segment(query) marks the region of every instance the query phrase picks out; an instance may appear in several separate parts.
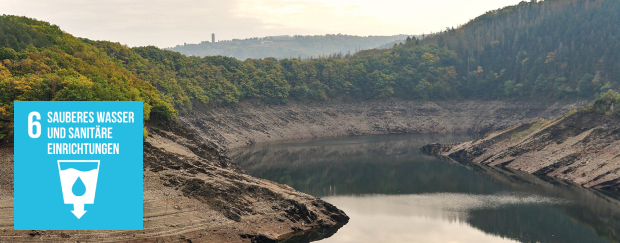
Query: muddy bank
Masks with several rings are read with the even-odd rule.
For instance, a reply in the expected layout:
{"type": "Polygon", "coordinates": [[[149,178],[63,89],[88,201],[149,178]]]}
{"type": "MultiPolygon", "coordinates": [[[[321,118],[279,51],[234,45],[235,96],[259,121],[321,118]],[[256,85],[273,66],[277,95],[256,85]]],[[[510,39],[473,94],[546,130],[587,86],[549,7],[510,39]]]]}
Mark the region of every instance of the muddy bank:
{"type": "Polygon", "coordinates": [[[244,101],[237,106],[197,111],[179,118],[182,123],[197,133],[204,142],[223,150],[263,142],[283,140],[356,135],[402,133],[484,133],[514,126],[526,122],[547,119],[552,119],[581,106],[584,102],[556,102],[550,103],[515,101],[444,101],[436,102],[414,101],[389,101],[348,103],[339,101],[310,103],[291,102],[284,105],[266,105],[258,102],[244,101]]]}
{"type": "Polygon", "coordinates": [[[152,124],[148,126],[150,134],[144,144],[144,230],[140,231],[13,231],[13,148],[0,148],[0,242],[49,241],[67,241],[71,242],[86,241],[109,242],[143,241],[152,242],[273,242],[278,239],[289,238],[297,232],[308,230],[330,229],[335,232],[339,226],[348,221],[346,214],[334,206],[319,199],[297,191],[288,186],[253,177],[244,172],[228,158],[207,145],[198,141],[194,135],[181,127],[168,124],[152,124]]]}
{"type": "Polygon", "coordinates": [[[425,152],[448,157],[460,162],[469,162],[492,166],[500,166],[541,176],[547,176],[566,180],[585,187],[610,190],[620,191],[620,123],[617,116],[605,115],[588,109],[577,112],[573,112],[555,120],[527,123],[505,130],[491,133],[474,141],[452,144],[429,144],[422,148],[425,152]]]}

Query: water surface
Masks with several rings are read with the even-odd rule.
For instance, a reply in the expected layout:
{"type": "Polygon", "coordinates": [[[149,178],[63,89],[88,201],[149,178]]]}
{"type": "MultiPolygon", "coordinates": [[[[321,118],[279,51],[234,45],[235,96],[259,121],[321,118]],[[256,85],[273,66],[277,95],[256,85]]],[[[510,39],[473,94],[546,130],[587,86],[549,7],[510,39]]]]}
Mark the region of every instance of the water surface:
{"type": "Polygon", "coordinates": [[[254,176],[289,185],[300,191],[319,197],[345,211],[350,218],[350,222],[338,230],[311,233],[293,238],[297,242],[307,242],[315,240],[323,242],[620,242],[620,204],[615,195],[606,195],[600,192],[580,188],[561,182],[509,170],[443,160],[421,153],[419,147],[432,142],[458,142],[472,140],[470,135],[417,135],[389,135],[346,137],[314,140],[303,140],[261,144],[235,149],[229,153],[235,162],[254,176]]]}

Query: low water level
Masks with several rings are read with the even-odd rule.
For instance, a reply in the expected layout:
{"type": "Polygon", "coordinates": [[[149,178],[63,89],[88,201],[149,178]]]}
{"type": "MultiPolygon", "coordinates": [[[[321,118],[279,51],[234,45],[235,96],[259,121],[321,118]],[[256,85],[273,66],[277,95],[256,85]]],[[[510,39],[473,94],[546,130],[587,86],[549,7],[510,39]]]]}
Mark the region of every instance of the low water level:
{"type": "Polygon", "coordinates": [[[328,242],[620,242],[620,203],[616,196],[572,186],[565,183],[508,170],[442,160],[422,153],[419,147],[432,142],[458,142],[472,140],[472,136],[462,135],[381,135],[350,137],[260,144],[229,151],[232,159],[253,176],[286,184],[300,191],[319,197],[345,211],[350,218],[349,223],[338,229],[309,233],[294,237],[292,241],[303,242],[313,241],[328,242]]]}

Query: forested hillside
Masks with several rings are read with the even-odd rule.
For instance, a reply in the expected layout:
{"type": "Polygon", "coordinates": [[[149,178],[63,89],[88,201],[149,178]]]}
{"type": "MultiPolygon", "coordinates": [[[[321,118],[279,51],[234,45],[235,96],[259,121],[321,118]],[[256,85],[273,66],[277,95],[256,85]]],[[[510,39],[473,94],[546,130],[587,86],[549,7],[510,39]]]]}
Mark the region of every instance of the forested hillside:
{"type": "Polygon", "coordinates": [[[193,104],[233,104],[243,99],[257,98],[269,103],[286,103],[290,98],[322,100],[344,95],[356,99],[370,99],[397,96],[405,98],[430,98],[429,94],[443,98],[456,94],[450,87],[455,86],[456,74],[454,70],[455,56],[453,52],[433,46],[418,46],[412,49],[402,48],[391,50],[379,56],[363,56],[324,58],[301,61],[297,59],[286,59],[278,60],[274,58],[239,60],[222,56],[200,58],[196,57],[188,57],[175,52],[161,50],[154,47],[142,47],[129,49],[115,43],[105,42],[93,42],[97,47],[115,58],[128,69],[140,77],[149,81],[183,112],[192,108],[193,104]],[[418,88],[421,92],[414,92],[414,80],[423,79],[418,88]],[[436,84],[433,88],[428,82],[436,84]]]}
{"type": "Polygon", "coordinates": [[[543,97],[559,99],[581,97],[588,98],[598,93],[611,89],[617,89],[620,78],[620,29],[617,25],[620,21],[620,2],[611,0],[548,0],[540,3],[534,0],[505,8],[487,12],[458,29],[447,29],[440,34],[424,40],[422,44],[435,44],[455,52],[458,56],[456,67],[460,77],[458,89],[460,96],[467,98],[510,98],[543,97]]]}
{"type": "MultiPolygon", "coordinates": [[[[389,49],[376,49],[363,51],[351,57],[337,55],[330,58],[321,58],[302,61],[297,59],[251,59],[244,61],[222,57],[187,57],[150,47],[133,49],[152,64],[170,62],[166,69],[177,75],[177,79],[195,79],[203,76],[193,74],[207,68],[223,78],[216,89],[206,89],[212,93],[210,101],[231,102],[247,98],[259,98],[273,102],[285,102],[290,98],[326,99],[342,95],[355,99],[372,99],[392,97],[407,99],[591,99],[610,89],[618,89],[620,77],[620,31],[613,23],[620,22],[620,1],[600,0],[595,2],[571,0],[551,0],[542,2],[531,1],[489,12],[456,29],[450,29],[422,40],[415,39],[389,49]]],[[[180,90],[189,90],[180,81],[180,90]]],[[[190,102],[197,97],[185,96],[190,102]]]]}
{"type": "Polygon", "coordinates": [[[224,41],[216,41],[214,44],[209,41],[204,41],[198,44],[188,44],[178,45],[169,49],[189,56],[193,55],[202,57],[219,55],[223,56],[234,57],[240,60],[244,60],[248,58],[261,58],[274,57],[279,59],[288,58],[303,58],[327,56],[334,53],[354,53],[360,50],[371,49],[379,47],[387,43],[400,42],[404,41],[408,35],[380,36],[358,36],[338,34],[328,34],[326,35],[312,35],[279,36],[258,38],[236,39],[224,41]]]}
{"type": "Polygon", "coordinates": [[[17,100],[34,101],[44,101],[49,100],[62,101],[75,100],[79,101],[116,100],[124,101],[129,100],[144,101],[144,116],[147,120],[152,113],[166,117],[176,116],[176,112],[172,106],[149,82],[139,78],[123,67],[115,64],[116,60],[110,57],[95,47],[61,31],[59,27],[48,23],[23,17],[9,16],[0,16],[0,141],[12,133],[13,125],[13,101],[17,100]]]}
{"type": "Polygon", "coordinates": [[[244,61],[221,57],[194,58],[163,52],[151,47],[148,55],[140,54],[152,62],[160,63],[170,59],[177,66],[169,66],[169,70],[190,79],[196,77],[191,74],[202,69],[200,65],[217,67],[226,81],[236,88],[236,92],[230,94],[235,99],[215,97],[215,100],[232,101],[247,98],[264,98],[278,102],[284,102],[290,97],[301,98],[325,99],[342,95],[358,99],[372,99],[390,97],[409,99],[549,99],[591,99],[610,89],[618,89],[620,74],[620,31],[613,23],[620,22],[620,1],[600,0],[595,2],[571,0],[551,0],[542,2],[531,1],[489,12],[456,29],[450,29],[422,40],[413,39],[402,46],[398,45],[390,49],[376,49],[363,51],[351,57],[339,56],[302,61],[295,59],[252,59],[244,61]]]}
{"type": "Polygon", "coordinates": [[[0,18],[0,138],[12,133],[12,110],[14,100],[145,100],[145,117],[151,114],[163,117],[174,117],[179,111],[182,115],[196,106],[231,105],[243,99],[256,99],[269,103],[283,103],[293,98],[319,100],[341,97],[355,100],[392,98],[436,100],[441,99],[592,99],[610,89],[618,89],[620,77],[620,30],[614,24],[620,22],[620,1],[610,0],[587,1],[569,0],[550,0],[542,2],[527,2],[486,13],[457,29],[450,29],[422,40],[415,39],[389,49],[377,49],[362,51],[353,56],[341,55],[306,60],[269,58],[240,60],[223,56],[195,57],[153,47],[130,48],[117,43],[76,38],[47,23],[22,17],[4,16],[0,18]]]}

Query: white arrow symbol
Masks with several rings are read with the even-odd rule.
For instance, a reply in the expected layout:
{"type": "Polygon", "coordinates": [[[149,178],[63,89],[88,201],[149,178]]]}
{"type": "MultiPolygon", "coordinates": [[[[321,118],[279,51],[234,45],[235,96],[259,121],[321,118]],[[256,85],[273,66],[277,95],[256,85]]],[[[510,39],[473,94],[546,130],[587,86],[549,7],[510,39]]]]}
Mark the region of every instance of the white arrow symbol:
{"type": "Polygon", "coordinates": [[[79,219],[87,212],[85,211],[84,210],[84,204],[73,204],[74,206],[74,210],[71,212],[79,219]]]}

